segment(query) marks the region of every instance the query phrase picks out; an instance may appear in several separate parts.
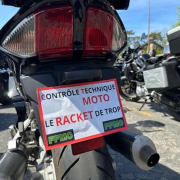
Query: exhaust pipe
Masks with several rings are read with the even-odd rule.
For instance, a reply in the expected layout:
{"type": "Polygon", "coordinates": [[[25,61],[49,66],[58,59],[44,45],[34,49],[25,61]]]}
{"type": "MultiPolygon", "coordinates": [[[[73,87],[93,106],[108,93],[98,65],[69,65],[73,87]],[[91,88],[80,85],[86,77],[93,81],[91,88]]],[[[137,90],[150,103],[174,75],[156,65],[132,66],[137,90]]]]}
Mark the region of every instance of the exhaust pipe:
{"type": "Polygon", "coordinates": [[[105,135],[105,139],[108,145],[114,150],[118,152],[135,164],[140,168],[144,170],[149,170],[153,168],[159,161],[160,157],[156,150],[156,148],[152,140],[145,136],[141,135],[134,134],[130,132],[126,131],[122,131],[124,132],[120,132],[106,136],[105,135]]]}
{"type": "Polygon", "coordinates": [[[10,151],[7,152],[1,157],[0,162],[0,180],[23,180],[24,176],[25,173],[27,169],[27,165],[28,159],[26,155],[26,150],[24,147],[23,150],[17,149],[10,151]]]}

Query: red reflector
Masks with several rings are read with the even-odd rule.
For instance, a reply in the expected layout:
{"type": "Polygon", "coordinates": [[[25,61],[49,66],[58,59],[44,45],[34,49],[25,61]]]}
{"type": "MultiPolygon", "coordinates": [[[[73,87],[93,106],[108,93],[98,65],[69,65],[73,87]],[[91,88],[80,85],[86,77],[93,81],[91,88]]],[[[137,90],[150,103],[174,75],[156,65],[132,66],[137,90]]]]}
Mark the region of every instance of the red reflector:
{"type": "Polygon", "coordinates": [[[85,27],[84,36],[84,56],[93,55],[93,56],[97,55],[98,56],[102,56],[106,54],[111,51],[112,44],[113,26],[113,16],[107,12],[106,11],[95,8],[89,8],[86,13],[85,27]]]}
{"type": "Polygon", "coordinates": [[[36,52],[38,55],[40,59],[45,58],[67,57],[71,57],[73,52],[73,11],[72,7],[63,6],[60,7],[54,7],[48,8],[41,10],[35,14],[36,20],[36,52]]]}
{"type": "Polygon", "coordinates": [[[100,138],[93,139],[86,141],[85,141],[78,143],[72,145],[72,150],[74,155],[80,154],[86,152],[96,149],[103,147],[105,145],[104,140],[104,138],[102,137],[98,137],[100,138]]]}

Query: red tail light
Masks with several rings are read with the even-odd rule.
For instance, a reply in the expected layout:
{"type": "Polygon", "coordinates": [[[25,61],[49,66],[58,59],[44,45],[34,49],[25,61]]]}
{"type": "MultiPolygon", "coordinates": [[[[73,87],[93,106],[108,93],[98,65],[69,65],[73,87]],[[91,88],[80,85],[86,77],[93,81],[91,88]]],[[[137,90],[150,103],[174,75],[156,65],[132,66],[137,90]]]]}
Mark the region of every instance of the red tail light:
{"type": "Polygon", "coordinates": [[[45,58],[64,57],[68,57],[72,56],[73,50],[73,9],[70,7],[62,7],[52,8],[53,7],[46,9],[40,11],[35,14],[36,24],[36,52],[39,56],[41,58],[45,58]]]}
{"type": "MultiPolygon", "coordinates": [[[[22,20],[11,32],[5,39],[2,44],[3,48],[19,56],[24,57],[28,57],[37,56],[41,59],[53,58],[70,57],[73,55],[73,8],[69,6],[50,7],[40,10],[22,20]]],[[[119,50],[124,44],[126,39],[126,36],[119,23],[111,14],[104,10],[94,7],[89,7],[86,11],[85,23],[84,34],[84,50],[83,55],[84,57],[91,56],[104,56],[110,52],[119,50]]]]}
{"type": "Polygon", "coordinates": [[[95,55],[101,56],[111,51],[112,44],[113,28],[113,16],[107,12],[106,11],[95,8],[89,8],[86,13],[85,27],[84,36],[84,56],[88,56],[95,55]]]}
{"type": "Polygon", "coordinates": [[[100,138],[93,139],[86,141],[78,143],[72,145],[72,150],[74,155],[80,154],[86,152],[96,149],[103,147],[104,147],[105,144],[104,141],[103,137],[98,137],[100,138]]]}
{"type": "Polygon", "coordinates": [[[112,49],[112,51],[116,51],[118,50],[124,45],[126,38],[125,34],[122,29],[120,25],[114,17],[109,13],[104,10],[92,7],[90,7],[86,12],[85,28],[84,35],[84,56],[103,56],[110,52],[112,49]]]}

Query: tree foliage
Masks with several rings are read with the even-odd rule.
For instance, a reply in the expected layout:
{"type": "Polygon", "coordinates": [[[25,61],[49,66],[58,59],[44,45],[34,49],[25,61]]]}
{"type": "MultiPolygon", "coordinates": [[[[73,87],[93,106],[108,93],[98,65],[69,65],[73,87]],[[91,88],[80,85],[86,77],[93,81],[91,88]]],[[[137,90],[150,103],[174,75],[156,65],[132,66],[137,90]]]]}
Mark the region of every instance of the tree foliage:
{"type": "MultiPolygon", "coordinates": [[[[130,45],[132,46],[136,46],[139,42],[139,44],[147,42],[147,35],[145,38],[141,38],[141,36],[136,36],[134,31],[132,30],[128,31],[127,32],[128,40],[130,45]]],[[[163,41],[163,37],[161,33],[162,32],[153,32],[149,35],[150,37],[150,41],[155,42],[161,44],[161,41],[163,41]]]]}
{"type": "MultiPolygon", "coordinates": [[[[150,36],[150,42],[154,42],[155,46],[155,49],[158,51],[157,54],[160,53],[162,53],[163,49],[163,48],[167,43],[167,36],[166,38],[167,29],[164,29],[164,30],[157,32],[151,32],[149,36],[150,36]]],[[[136,48],[139,44],[143,44],[147,42],[147,37],[146,37],[143,39],[142,40],[140,36],[135,35],[135,32],[132,30],[128,30],[127,33],[128,38],[129,46],[136,48]]],[[[174,28],[180,26],[180,6],[178,7],[177,8],[177,15],[178,13],[177,23],[172,26],[174,28]]]]}
{"type": "MultiPolygon", "coordinates": [[[[163,32],[151,32],[149,36],[150,36],[150,42],[153,42],[155,46],[155,48],[157,52],[157,54],[161,54],[166,43],[166,36],[164,36],[163,32]]],[[[142,36],[137,36],[133,30],[129,30],[128,32],[127,30],[127,33],[129,45],[130,46],[135,48],[139,46],[139,44],[143,44],[147,43],[147,36],[143,38],[140,37],[142,36]]],[[[145,46],[144,51],[147,52],[147,47],[146,48],[145,46]]]]}
{"type": "Polygon", "coordinates": [[[133,42],[133,39],[132,39],[135,33],[133,30],[128,30],[130,31],[126,31],[128,38],[128,42],[130,46],[133,42]]]}
{"type": "Polygon", "coordinates": [[[126,31],[127,35],[129,35],[130,36],[135,34],[136,33],[132,30],[128,30],[130,31],[126,31]]]}
{"type": "Polygon", "coordinates": [[[177,10],[178,18],[177,23],[172,26],[174,28],[180,26],[180,5],[178,8],[177,6],[177,10]]]}
{"type": "Polygon", "coordinates": [[[163,38],[162,37],[161,32],[152,32],[150,35],[150,41],[154,41],[158,43],[159,42],[160,43],[161,42],[163,38]]]}

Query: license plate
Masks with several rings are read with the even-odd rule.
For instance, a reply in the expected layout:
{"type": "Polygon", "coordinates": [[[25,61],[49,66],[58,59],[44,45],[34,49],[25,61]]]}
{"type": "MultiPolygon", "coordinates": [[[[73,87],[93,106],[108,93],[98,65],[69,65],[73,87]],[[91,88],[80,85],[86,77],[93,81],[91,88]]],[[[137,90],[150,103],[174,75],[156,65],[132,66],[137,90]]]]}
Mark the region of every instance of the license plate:
{"type": "Polygon", "coordinates": [[[118,132],[127,129],[127,125],[124,114],[121,102],[117,84],[116,79],[110,79],[112,80],[107,80],[92,82],[76,84],[58,86],[54,87],[38,88],[37,91],[38,102],[41,121],[44,139],[45,146],[46,150],[47,150],[88,140],[118,132]]]}

